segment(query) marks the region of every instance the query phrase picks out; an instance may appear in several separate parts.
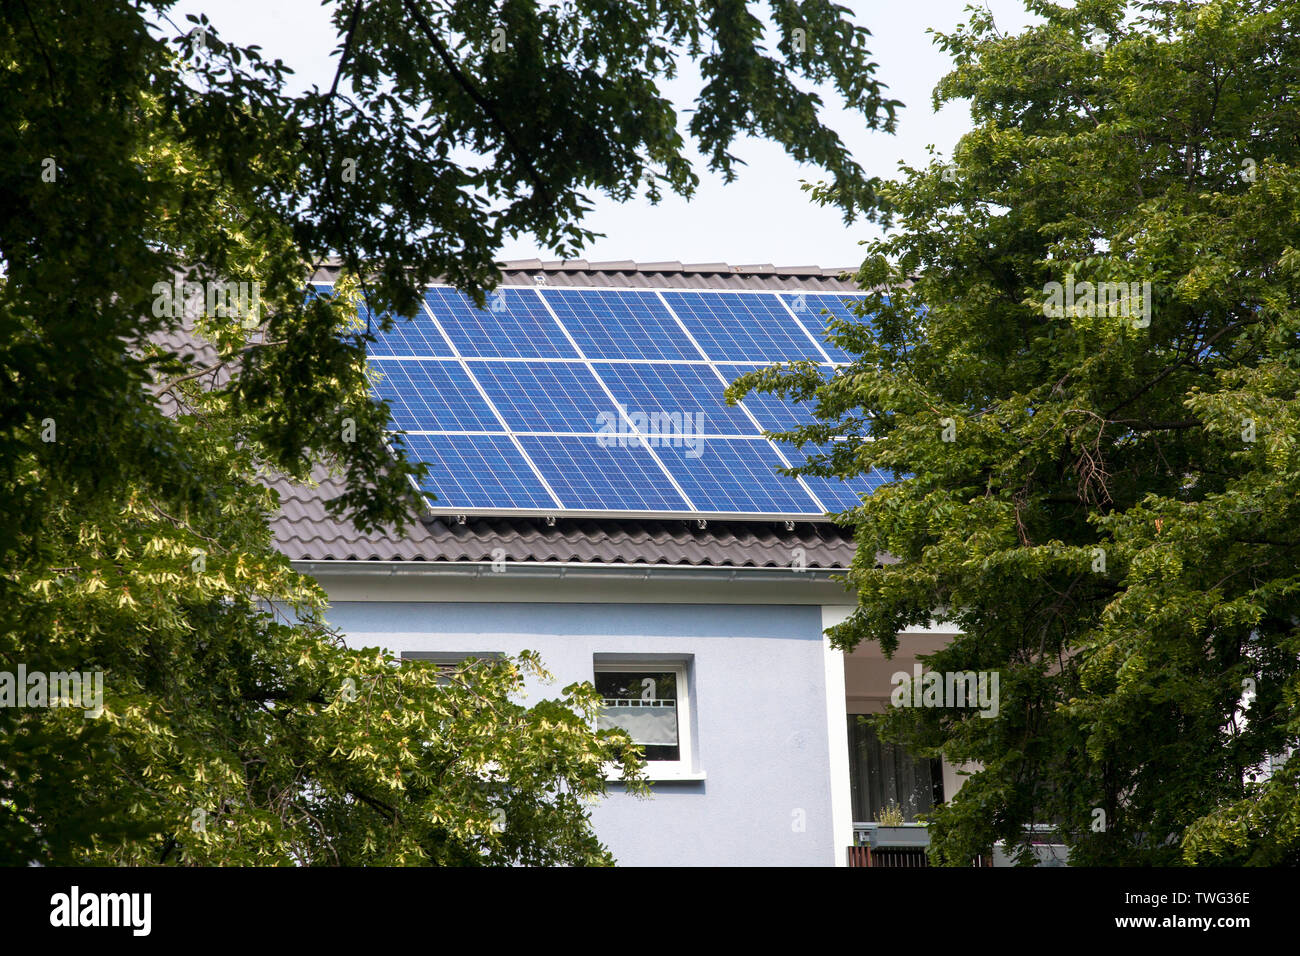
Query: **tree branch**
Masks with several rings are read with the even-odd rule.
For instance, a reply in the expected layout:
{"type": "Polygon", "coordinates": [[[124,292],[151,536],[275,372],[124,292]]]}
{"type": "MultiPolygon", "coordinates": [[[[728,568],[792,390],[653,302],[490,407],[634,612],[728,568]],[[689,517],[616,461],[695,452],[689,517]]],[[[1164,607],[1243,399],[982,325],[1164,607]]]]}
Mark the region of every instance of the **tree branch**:
{"type": "MultiPolygon", "coordinates": [[[[1151,380],[1146,383],[1136,392],[1106,412],[1103,417],[1110,419],[1113,414],[1135,401],[1169,375],[1179,368],[1189,363],[1194,353],[1188,355],[1164,369],[1151,380]]],[[[1233,329],[1257,323],[1257,319],[1244,319],[1230,323],[1212,336],[1205,343],[1203,348],[1208,348],[1224,335],[1233,329]]]]}
{"type": "Polygon", "coordinates": [[[471,80],[460,68],[414,0],[403,0],[403,5],[412,16],[455,81],[496,126],[516,159],[523,167],[536,190],[548,192],[548,186],[506,123],[501,119],[492,103],[480,93],[471,80]]]}

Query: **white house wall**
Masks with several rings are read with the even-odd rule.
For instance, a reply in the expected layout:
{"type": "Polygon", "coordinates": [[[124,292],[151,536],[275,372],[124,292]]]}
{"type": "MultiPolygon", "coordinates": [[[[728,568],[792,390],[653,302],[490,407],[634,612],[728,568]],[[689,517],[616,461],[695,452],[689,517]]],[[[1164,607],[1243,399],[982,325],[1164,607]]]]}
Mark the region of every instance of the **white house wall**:
{"type": "MultiPolygon", "coordinates": [[[[716,594],[720,585],[654,583],[580,586],[575,581],[543,583],[550,600],[519,601],[520,594],[537,594],[538,582],[490,580],[483,586],[508,590],[514,602],[483,590],[466,600],[467,588],[477,585],[322,576],[334,602],[328,616],[357,648],[379,646],[394,652],[539,652],[556,681],[550,686],[529,685],[530,700],[557,695],[564,684],[593,678],[594,655],[657,655],[688,660],[697,780],[655,783],[651,799],[636,799],[611,783],[611,795],[592,810],[595,831],[622,865],[833,865],[840,862],[850,839],[846,831],[847,767],[843,678],[836,655],[826,652],[821,604],[829,584],[787,584],[804,604],[668,603],[657,593],[650,603],[625,603],[613,598],[653,592],[716,594]],[[408,600],[436,592],[440,600],[408,600]],[[459,601],[443,600],[443,595],[460,594],[459,601]],[[842,781],[831,782],[841,764],[842,781]]],[[[750,590],[771,597],[782,590],[770,584],[750,590]]],[[[734,601],[740,589],[726,588],[734,601]]]]}

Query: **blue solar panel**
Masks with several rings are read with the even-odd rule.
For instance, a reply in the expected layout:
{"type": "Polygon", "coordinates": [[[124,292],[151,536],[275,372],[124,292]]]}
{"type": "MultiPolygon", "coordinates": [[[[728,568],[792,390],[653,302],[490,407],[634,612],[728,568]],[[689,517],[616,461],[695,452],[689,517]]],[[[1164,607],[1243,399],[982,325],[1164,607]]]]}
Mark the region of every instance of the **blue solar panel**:
{"type": "Polygon", "coordinates": [[[411,458],[429,464],[428,475],[420,487],[422,491],[436,496],[435,508],[491,509],[512,508],[549,511],[556,507],[554,500],[510,439],[504,436],[404,436],[411,458]]]}
{"type": "Polygon", "coordinates": [[[545,289],[542,295],[588,358],[699,360],[701,355],[655,293],[612,289],[545,289]]]}
{"type": "Polygon", "coordinates": [[[426,301],[461,355],[479,357],[579,357],[534,290],[501,289],[489,294],[486,309],[479,310],[464,294],[449,288],[432,288],[426,294],[426,301]]]}
{"type": "Polygon", "coordinates": [[[517,432],[544,431],[588,432],[599,430],[602,414],[617,415],[614,405],[586,365],[580,362],[519,362],[486,361],[469,363],[469,367],[511,429],[517,432]]]}
{"type": "Polygon", "coordinates": [[[505,431],[459,363],[455,361],[382,360],[370,363],[372,387],[376,394],[390,403],[394,428],[404,430],[453,431],[505,431]]]}
{"type": "MultiPolygon", "coordinates": [[[[810,517],[851,508],[888,479],[878,472],[848,480],[804,476],[802,481],[776,472],[785,463],[759,430],[788,431],[813,422],[812,405],[751,392],[741,408],[724,404],[725,386],[745,371],[785,360],[852,361],[852,357],[822,339],[828,315],[859,322],[842,294],[669,290],[659,293],[623,289],[507,288],[491,295],[483,311],[454,289],[432,287],[425,296],[429,310],[383,334],[371,350],[373,388],[392,408],[392,427],[405,431],[410,456],[431,466],[423,488],[438,510],[551,512],[568,511],[810,517]],[[620,410],[650,439],[647,448],[631,435],[620,410]]],[[[783,447],[780,452],[796,467],[824,449],[783,447]]]]}
{"type": "MultiPolygon", "coordinates": [[[[804,482],[830,512],[838,512],[857,507],[861,502],[860,494],[870,494],[889,481],[888,476],[874,468],[870,473],[846,479],[808,475],[801,475],[804,482]]],[[[809,458],[831,453],[831,447],[805,443],[802,450],[788,444],[781,444],[780,448],[793,467],[805,466],[809,458]]]]}
{"type": "MultiPolygon", "coordinates": [[[[813,411],[816,405],[815,400],[797,403],[774,394],[751,391],[743,398],[743,404],[754,416],[761,428],[773,431],[785,431],[811,424],[816,421],[813,411]]],[[[746,372],[761,369],[762,365],[719,365],[719,371],[731,382],[746,372]]],[[[829,375],[833,369],[823,366],[823,375],[829,375]]]]}
{"type": "Polygon", "coordinates": [[[772,293],[736,293],[677,291],[664,293],[665,300],[711,359],[722,361],[774,362],[806,359],[824,362],[826,358],[809,335],[772,293]]]}
{"type": "Polygon", "coordinates": [[[365,306],[360,306],[360,315],[363,323],[368,322],[377,340],[368,348],[368,354],[374,357],[418,355],[448,357],[453,355],[452,349],[427,315],[422,310],[409,320],[399,316],[394,318],[393,328],[386,332],[381,331],[379,322],[365,306]]]}
{"type": "Polygon", "coordinates": [[[864,299],[864,295],[793,293],[781,296],[807,330],[819,340],[833,362],[852,362],[854,357],[826,339],[826,325],[831,318],[858,324],[865,321],[852,311],[852,305],[864,299]]]}
{"type": "Polygon", "coordinates": [[[812,423],[814,419],[809,404],[791,404],[776,396],[752,392],[744,400],[744,405],[754,416],[761,428],[771,431],[788,431],[812,423]]]}
{"type": "Polygon", "coordinates": [[[689,507],[647,450],[633,441],[625,446],[613,435],[600,438],[593,436],[556,437],[522,436],[519,441],[568,510],[652,511],[688,512],[689,507]]]}
{"type": "MultiPolygon", "coordinates": [[[[362,302],[358,302],[357,331],[371,331],[377,340],[368,346],[367,353],[372,357],[399,355],[434,355],[450,358],[453,354],[445,339],[422,310],[410,320],[385,312],[377,314],[362,302]],[[394,328],[385,333],[381,331],[379,317],[392,315],[394,328]]],[[[308,288],[308,299],[324,294],[332,294],[334,286],[324,283],[311,283],[308,288]]]]}
{"type": "Polygon", "coordinates": [[[739,407],[726,405],[723,396],[725,385],[707,365],[642,365],[608,363],[599,365],[596,369],[618,401],[631,413],[638,412],[647,416],[659,416],[657,420],[666,421],[662,416],[673,416],[696,433],[758,435],[758,429],[739,407]]]}
{"type": "Polygon", "coordinates": [[[775,469],[783,465],[769,443],[763,440],[723,439],[707,439],[697,448],[662,446],[656,451],[700,511],[757,514],[810,514],[819,513],[814,503],[792,478],[778,474],[775,469]]]}

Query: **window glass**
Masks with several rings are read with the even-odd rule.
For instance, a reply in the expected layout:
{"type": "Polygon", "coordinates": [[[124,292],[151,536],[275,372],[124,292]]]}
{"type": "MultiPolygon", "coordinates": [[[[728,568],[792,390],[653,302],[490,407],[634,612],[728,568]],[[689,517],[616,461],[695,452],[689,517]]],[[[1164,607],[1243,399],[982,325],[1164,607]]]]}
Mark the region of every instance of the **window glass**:
{"type": "Polygon", "coordinates": [[[603,699],[598,718],[598,729],[621,729],[627,732],[634,742],[643,746],[647,761],[675,761],[680,759],[679,723],[677,673],[673,671],[596,671],[595,686],[603,699]]]}
{"type": "Polygon", "coordinates": [[[882,742],[871,727],[855,715],[849,715],[850,765],[853,817],[855,822],[879,821],[881,812],[891,805],[896,805],[902,812],[904,822],[917,822],[918,815],[929,812],[935,805],[944,802],[941,760],[914,757],[899,745],[882,742]]]}
{"type": "Polygon", "coordinates": [[[450,653],[446,652],[420,652],[402,652],[401,660],[424,660],[433,662],[438,674],[437,683],[444,686],[451,683],[451,676],[465,668],[480,662],[495,662],[503,656],[501,652],[450,653]]]}

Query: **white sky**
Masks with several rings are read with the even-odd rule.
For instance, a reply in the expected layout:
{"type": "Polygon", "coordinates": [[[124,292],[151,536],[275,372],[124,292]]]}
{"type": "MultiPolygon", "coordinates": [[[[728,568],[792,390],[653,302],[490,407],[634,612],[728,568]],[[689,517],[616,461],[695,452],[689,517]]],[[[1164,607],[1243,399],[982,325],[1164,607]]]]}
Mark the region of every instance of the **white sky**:
{"type": "MultiPolygon", "coordinates": [[[[836,267],[856,264],[863,256],[858,244],[880,234],[875,226],[862,221],[846,227],[837,211],[816,207],[799,187],[799,180],[820,180],[819,170],[796,163],[773,143],[749,140],[732,149],[745,163],[737,181],[727,186],[696,162],[701,183],[691,202],[668,196],[656,207],[640,199],[620,204],[598,196],[584,224],[602,234],[582,253],[589,261],[614,260],[751,263],[836,267]]],[[[969,111],[960,103],[934,113],[929,103],[933,86],[950,68],[947,56],[933,45],[927,26],[946,31],[963,20],[967,0],[841,0],[874,35],[870,48],[879,67],[877,76],[890,87],[888,95],[905,103],[895,135],[869,131],[855,114],[833,109],[825,115],[869,175],[893,176],[899,163],[924,164],[929,143],[946,155],[969,126],[969,111]]],[[[317,0],[181,0],[170,14],[180,24],[185,13],[205,11],[224,39],[243,45],[259,43],[268,58],[278,57],[295,70],[301,86],[328,86],[335,70],[331,53],[338,42],[328,15],[334,3],[317,0]]],[[[1019,0],[987,0],[1002,31],[1017,31],[1032,20],[1019,0]]],[[[555,257],[526,236],[501,249],[501,259],[555,257]]],[[[690,80],[683,76],[670,88],[680,110],[690,107],[690,80]]],[[[832,93],[822,95],[829,107],[837,104],[832,93]]]]}

